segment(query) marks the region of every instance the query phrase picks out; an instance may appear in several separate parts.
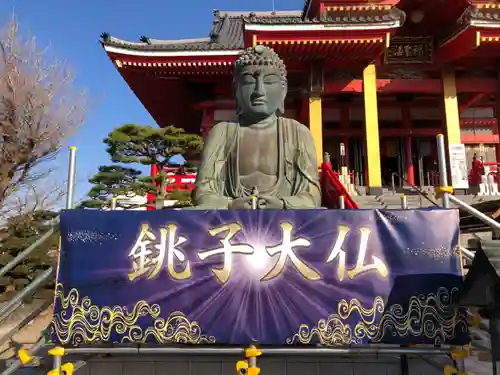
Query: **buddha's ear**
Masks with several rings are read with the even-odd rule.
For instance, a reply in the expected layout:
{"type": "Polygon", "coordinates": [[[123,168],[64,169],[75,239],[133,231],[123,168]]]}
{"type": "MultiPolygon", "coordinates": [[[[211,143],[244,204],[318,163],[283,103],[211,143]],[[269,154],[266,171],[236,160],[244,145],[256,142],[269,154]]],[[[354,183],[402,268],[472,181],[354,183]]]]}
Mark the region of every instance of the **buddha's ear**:
{"type": "Polygon", "coordinates": [[[236,104],[236,114],[238,117],[241,113],[240,99],[238,93],[239,92],[238,87],[236,80],[233,80],[232,82],[232,86],[233,96],[235,100],[236,104]]]}
{"type": "Polygon", "coordinates": [[[276,114],[277,116],[281,116],[284,115],[285,111],[285,101],[287,94],[287,86],[286,83],[283,87],[281,101],[276,114]]]}

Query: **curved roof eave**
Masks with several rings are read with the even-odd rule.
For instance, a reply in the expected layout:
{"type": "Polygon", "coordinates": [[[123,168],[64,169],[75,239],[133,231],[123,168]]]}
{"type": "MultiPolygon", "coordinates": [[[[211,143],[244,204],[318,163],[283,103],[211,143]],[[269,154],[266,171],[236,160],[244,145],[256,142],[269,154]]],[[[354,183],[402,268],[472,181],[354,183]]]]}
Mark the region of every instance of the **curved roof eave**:
{"type": "Polygon", "coordinates": [[[371,23],[348,24],[332,23],[310,23],[288,24],[257,24],[259,23],[245,25],[245,29],[251,31],[328,31],[343,31],[348,30],[352,31],[375,30],[382,30],[402,27],[402,22],[399,20],[387,21],[389,22],[371,23]]]}
{"type": "Polygon", "coordinates": [[[229,56],[241,54],[242,50],[207,49],[182,50],[153,50],[139,49],[125,48],[111,45],[107,45],[103,43],[103,47],[108,54],[116,54],[132,56],[155,57],[160,57],[193,56],[191,57],[200,56],[229,56]]]}
{"type": "Polygon", "coordinates": [[[208,37],[204,38],[173,40],[158,40],[142,37],[140,42],[135,42],[123,40],[115,37],[107,36],[101,38],[101,43],[106,52],[140,56],[141,55],[147,56],[176,55],[176,54],[192,52],[200,54],[206,52],[212,55],[224,55],[223,51],[239,51],[241,48],[232,48],[213,41],[208,37]]]}

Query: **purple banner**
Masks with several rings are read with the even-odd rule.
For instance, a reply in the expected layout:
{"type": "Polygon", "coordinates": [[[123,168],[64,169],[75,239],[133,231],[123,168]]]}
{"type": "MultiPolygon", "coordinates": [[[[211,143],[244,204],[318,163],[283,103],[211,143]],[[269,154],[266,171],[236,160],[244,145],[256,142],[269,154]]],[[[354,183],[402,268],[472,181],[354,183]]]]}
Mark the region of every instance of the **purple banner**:
{"type": "Polygon", "coordinates": [[[53,342],[67,346],[108,343],[195,344],[246,345],[253,341],[266,345],[309,344],[338,345],[376,343],[417,344],[464,344],[468,341],[465,317],[453,307],[453,299],[462,283],[458,249],[458,214],[456,210],[365,210],[229,211],[194,211],[108,212],[85,210],[65,211],[61,217],[62,247],[57,281],[53,331],[53,342]]]}

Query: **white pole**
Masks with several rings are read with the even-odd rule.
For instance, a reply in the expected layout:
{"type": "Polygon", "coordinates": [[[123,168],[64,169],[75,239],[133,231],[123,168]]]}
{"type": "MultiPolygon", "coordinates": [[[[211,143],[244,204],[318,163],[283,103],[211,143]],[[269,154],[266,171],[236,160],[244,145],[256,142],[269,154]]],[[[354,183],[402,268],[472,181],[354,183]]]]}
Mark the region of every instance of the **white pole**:
{"type": "Polygon", "coordinates": [[[342,194],[339,198],[339,208],[343,210],[345,209],[345,198],[342,194]]]}
{"type": "Polygon", "coordinates": [[[76,152],[77,148],[74,146],[70,146],[69,163],[68,173],[67,186],[67,192],[66,209],[70,209],[73,208],[73,201],[75,184],[76,168],[76,152]]]}
{"type": "Polygon", "coordinates": [[[259,192],[257,186],[254,186],[252,190],[251,203],[251,209],[253,210],[257,210],[258,208],[258,198],[259,192]]]}
{"type": "MultiPolygon", "coordinates": [[[[440,188],[448,188],[448,181],[447,168],[445,147],[444,136],[443,134],[438,134],[436,138],[437,140],[438,164],[439,170],[440,188]]],[[[447,192],[443,192],[442,200],[442,204],[444,208],[449,208],[449,196],[447,192]]]]}
{"type": "Polygon", "coordinates": [[[402,195],[401,198],[401,208],[405,210],[408,209],[407,195],[406,197],[406,195],[402,195]]]}
{"type": "Polygon", "coordinates": [[[111,200],[110,209],[112,210],[116,210],[117,206],[117,199],[116,197],[112,197],[111,200]]]}

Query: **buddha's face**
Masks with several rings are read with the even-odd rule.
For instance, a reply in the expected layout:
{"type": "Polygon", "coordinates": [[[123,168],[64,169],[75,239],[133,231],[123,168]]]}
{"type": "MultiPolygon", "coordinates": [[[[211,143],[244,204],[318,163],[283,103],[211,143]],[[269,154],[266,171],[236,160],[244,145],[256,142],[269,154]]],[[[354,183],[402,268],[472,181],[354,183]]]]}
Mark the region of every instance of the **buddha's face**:
{"type": "Polygon", "coordinates": [[[270,67],[249,66],[242,69],[241,73],[236,82],[236,97],[241,115],[248,121],[260,121],[277,112],[282,105],[284,89],[279,71],[270,67]]]}

